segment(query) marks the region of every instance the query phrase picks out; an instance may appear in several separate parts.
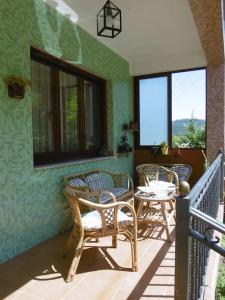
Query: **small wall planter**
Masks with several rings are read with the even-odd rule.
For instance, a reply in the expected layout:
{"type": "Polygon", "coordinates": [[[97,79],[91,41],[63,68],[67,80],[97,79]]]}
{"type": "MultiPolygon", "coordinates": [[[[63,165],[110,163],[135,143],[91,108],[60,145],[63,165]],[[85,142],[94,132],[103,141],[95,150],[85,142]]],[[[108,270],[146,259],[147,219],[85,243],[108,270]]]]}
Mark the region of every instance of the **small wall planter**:
{"type": "Polygon", "coordinates": [[[31,82],[29,80],[23,79],[19,77],[13,76],[8,76],[10,77],[6,77],[4,80],[8,89],[8,96],[11,98],[17,99],[19,100],[24,98],[25,94],[25,90],[26,86],[30,86],[31,84],[31,82]]]}
{"type": "Polygon", "coordinates": [[[20,85],[16,83],[12,84],[9,84],[8,87],[8,96],[11,98],[19,99],[23,99],[25,95],[25,87],[20,85]]]}

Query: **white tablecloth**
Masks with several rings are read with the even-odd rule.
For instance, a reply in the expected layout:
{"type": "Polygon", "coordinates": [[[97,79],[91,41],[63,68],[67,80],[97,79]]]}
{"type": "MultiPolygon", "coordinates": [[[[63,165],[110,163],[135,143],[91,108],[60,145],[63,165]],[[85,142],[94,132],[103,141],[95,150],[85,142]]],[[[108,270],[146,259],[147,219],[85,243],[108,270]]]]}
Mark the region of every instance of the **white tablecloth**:
{"type": "Polygon", "coordinates": [[[137,187],[138,191],[143,192],[143,193],[151,195],[156,194],[157,196],[164,195],[169,195],[174,193],[175,191],[175,185],[172,183],[167,182],[163,181],[158,181],[154,180],[149,182],[149,186],[141,186],[137,187]]]}

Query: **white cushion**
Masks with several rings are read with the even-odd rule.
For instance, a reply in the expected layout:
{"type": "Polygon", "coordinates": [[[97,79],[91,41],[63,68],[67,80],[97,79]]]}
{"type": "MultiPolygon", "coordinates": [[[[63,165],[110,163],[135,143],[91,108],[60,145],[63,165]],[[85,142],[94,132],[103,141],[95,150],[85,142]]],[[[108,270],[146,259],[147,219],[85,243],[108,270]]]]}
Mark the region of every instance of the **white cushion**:
{"type": "MultiPolygon", "coordinates": [[[[99,211],[94,210],[82,216],[82,222],[85,230],[89,231],[100,230],[102,229],[102,223],[100,215],[98,212],[99,211]]],[[[121,226],[126,226],[132,224],[132,218],[126,215],[126,214],[119,210],[118,213],[118,225],[121,226]]]]}

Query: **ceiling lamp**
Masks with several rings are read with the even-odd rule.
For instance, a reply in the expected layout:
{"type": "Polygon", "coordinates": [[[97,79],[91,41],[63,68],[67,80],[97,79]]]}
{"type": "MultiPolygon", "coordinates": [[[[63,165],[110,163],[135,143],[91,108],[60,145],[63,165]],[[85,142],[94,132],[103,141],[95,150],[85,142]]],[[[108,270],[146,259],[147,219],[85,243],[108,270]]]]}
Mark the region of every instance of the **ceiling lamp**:
{"type": "Polygon", "coordinates": [[[121,10],[110,1],[108,0],[107,1],[103,7],[99,12],[97,16],[97,35],[100,36],[112,38],[116,37],[122,30],[121,19],[121,10]]]}

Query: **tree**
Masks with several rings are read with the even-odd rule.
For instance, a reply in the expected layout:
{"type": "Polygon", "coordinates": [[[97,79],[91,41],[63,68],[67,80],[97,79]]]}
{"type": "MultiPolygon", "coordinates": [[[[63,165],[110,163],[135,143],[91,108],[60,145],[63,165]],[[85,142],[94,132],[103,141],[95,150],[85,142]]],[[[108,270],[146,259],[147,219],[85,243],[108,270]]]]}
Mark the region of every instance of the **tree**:
{"type": "Polygon", "coordinates": [[[190,148],[204,148],[205,146],[205,127],[198,128],[196,124],[196,121],[192,114],[192,117],[188,123],[186,127],[185,134],[182,136],[173,136],[173,147],[190,148]]]}

